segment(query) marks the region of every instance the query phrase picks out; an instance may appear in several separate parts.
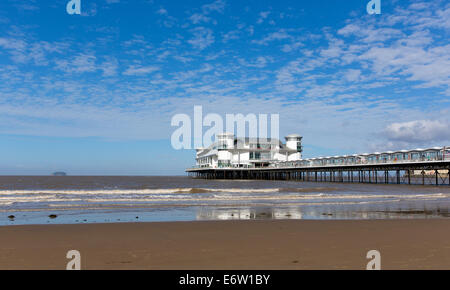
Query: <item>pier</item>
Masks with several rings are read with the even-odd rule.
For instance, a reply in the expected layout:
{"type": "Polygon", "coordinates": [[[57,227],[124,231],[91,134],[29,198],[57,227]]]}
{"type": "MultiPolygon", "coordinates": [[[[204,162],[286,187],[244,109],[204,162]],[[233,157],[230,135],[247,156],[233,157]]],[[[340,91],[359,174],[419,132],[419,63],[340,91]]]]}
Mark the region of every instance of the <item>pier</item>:
{"type": "Polygon", "coordinates": [[[290,162],[278,162],[265,167],[244,167],[240,164],[235,164],[219,167],[197,167],[186,169],[187,174],[193,178],[216,179],[275,180],[285,180],[311,182],[369,183],[374,184],[400,184],[433,185],[450,185],[450,157],[448,147],[426,149],[406,150],[395,152],[367,154],[306,159],[290,162]]]}

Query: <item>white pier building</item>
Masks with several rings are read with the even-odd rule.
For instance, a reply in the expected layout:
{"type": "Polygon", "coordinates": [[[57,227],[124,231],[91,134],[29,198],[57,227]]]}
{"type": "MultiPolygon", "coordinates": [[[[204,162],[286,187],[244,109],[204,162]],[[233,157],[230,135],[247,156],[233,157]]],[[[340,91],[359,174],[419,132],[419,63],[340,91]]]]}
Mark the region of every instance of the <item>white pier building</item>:
{"type": "Polygon", "coordinates": [[[281,162],[293,162],[300,161],[302,157],[302,137],[296,134],[292,134],[285,137],[287,143],[283,144],[279,139],[269,138],[238,138],[230,133],[217,134],[216,142],[205,148],[197,149],[196,158],[196,166],[202,168],[251,168],[266,167],[281,162]]]}

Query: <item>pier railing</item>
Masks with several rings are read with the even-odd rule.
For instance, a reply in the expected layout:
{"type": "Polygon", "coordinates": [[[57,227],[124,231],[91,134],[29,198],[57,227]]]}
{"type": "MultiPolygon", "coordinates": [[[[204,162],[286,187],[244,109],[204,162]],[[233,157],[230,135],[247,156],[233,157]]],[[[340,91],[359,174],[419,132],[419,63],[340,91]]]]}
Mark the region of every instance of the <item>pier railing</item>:
{"type": "Polygon", "coordinates": [[[438,156],[436,157],[425,157],[410,159],[395,159],[391,160],[381,159],[376,160],[362,159],[353,161],[349,160],[327,162],[327,159],[323,159],[319,161],[315,160],[309,160],[292,161],[280,162],[271,166],[276,168],[309,167],[329,167],[359,165],[372,165],[395,164],[410,163],[427,162],[446,161],[446,160],[450,161],[450,157],[438,156]]]}
{"type": "Polygon", "coordinates": [[[253,164],[243,164],[233,163],[226,165],[219,165],[215,166],[205,165],[192,166],[190,169],[233,169],[237,168],[248,169],[264,168],[268,169],[277,168],[281,169],[286,168],[303,168],[326,167],[354,166],[357,165],[383,165],[396,164],[429,163],[444,161],[450,161],[450,156],[437,156],[435,157],[425,157],[410,159],[400,159],[388,160],[382,159],[374,160],[364,159],[356,160],[330,161],[326,158],[320,160],[314,159],[308,159],[296,161],[288,161],[273,163],[266,167],[256,166],[253,164]]]}

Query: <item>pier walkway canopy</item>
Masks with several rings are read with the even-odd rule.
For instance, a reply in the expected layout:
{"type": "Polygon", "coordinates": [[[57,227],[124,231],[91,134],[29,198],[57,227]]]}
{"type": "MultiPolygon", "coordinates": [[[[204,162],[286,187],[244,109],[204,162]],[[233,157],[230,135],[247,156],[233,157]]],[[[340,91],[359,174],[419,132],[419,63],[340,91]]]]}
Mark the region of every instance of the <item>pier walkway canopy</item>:
{"type": "Polygon", "coordinates": [[[386,164],[404,163],[425,162],[450,160],[450,147],[434,147],[432,148],[424,149],[418,148],[418,149],[380,152],[349,155],[305,159],[294,162],[280,162],[276,164],[272,164],[273,167],[313,167],[355,165],[386,164]]]}
{"type": "MultiPolygon", "coordinates": [[[[348,155],[324,157],[302,159],[296,160],[265,160],[266,168],[290,168],[327,167],[366,165],[401,164],[446,161],[450,161],[450,146],[446,147],[436,147],[424,149],[418,148],[419,149],[379,152],[348,155]]],[[[238,168],[242,167],[242,164],[234,163],[230,163],[226,164],[220,164],[220,166],[195,166],[190,169],[201,168],[238,168]]],[[[256,160],[260,155],[255,154],[251,159],[256,160]]],[[[261,168],[257,166],[245,166],[245,168],[261,168]]]]}

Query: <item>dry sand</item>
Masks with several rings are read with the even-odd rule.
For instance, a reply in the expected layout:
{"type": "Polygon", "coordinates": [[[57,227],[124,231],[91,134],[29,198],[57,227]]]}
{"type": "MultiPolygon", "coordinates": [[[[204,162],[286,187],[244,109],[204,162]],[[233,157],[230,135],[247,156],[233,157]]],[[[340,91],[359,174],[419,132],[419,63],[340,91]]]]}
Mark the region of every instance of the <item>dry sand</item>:
{"type": "Polygon", "coordinates": [[[381,265],[383,269],[450,269],[450,220],[442,219],[428,220],[315,221],[223,221],[201,222],[133,223],[61,225],[6,226],[0,227],[0,269],[65,269],[67,261],[66,254],[68,250],[76,249],[81,252],[82,269],[265,269],[365,269],[367,262],[366,255],[369,250],[375,249],[381,252],[381,265]]]}

